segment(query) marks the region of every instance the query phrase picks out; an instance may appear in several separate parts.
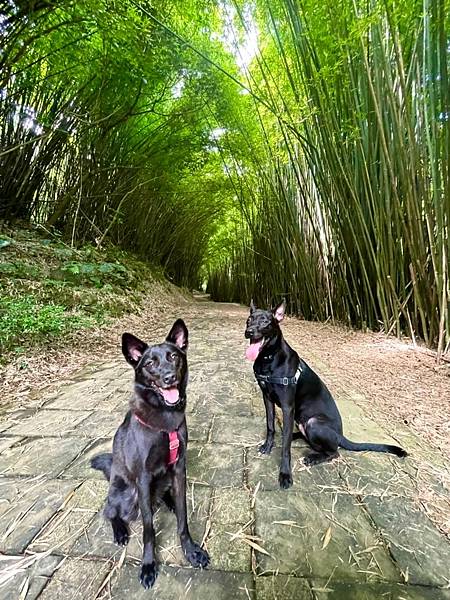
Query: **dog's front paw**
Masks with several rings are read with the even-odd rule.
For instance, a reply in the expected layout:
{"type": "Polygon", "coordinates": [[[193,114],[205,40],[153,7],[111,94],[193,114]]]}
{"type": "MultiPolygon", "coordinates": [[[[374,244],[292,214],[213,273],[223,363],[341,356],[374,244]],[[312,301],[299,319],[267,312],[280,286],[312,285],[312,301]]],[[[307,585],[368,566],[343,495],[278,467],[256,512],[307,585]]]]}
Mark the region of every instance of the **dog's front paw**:
{"type": "Polygon", "coordinates": [[[208,553],[204,550],[196,543],[192,542],[189,546],[184,549],[184,552],[187,559],[192,566],[198,568],[206,568],[210,561],[208,553]]]}
{"type": "Polygon", "coordinates": [[[292,474],[288,473],[284,473],[280,472],[279,475],[279,484],[282,489],[287,489],[292,486],[293,482],[292,474]]]}
{"type": "Polygon", "coordinates": [[[114,542],[120,546],[126,546],[129,541],[129,532],[127,527],[124,522],[114,523],[113,530],[114,538],[114,542]]]}
{"type": "Polygon", "coordinates": [[[157,566],[155,562],[150,563],[146,563],[142,565],[140,576],[140,582],[145,589],[151,588],[154,584],[156,580],[158,573],[157,566]]]}
{"type": "Polygon", "coordinates": [[[259,447],[258,451],[262,454],[270,454],[274,445],[274,443],[269,441],[267,441],[259,447]]]}

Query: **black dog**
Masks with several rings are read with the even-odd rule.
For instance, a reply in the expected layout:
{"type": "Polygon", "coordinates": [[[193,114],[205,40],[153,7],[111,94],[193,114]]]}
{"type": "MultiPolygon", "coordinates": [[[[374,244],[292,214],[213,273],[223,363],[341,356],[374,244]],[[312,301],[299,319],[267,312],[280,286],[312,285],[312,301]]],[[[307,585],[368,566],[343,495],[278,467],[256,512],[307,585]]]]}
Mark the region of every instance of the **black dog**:
{"type": "Polygon", "coordinates": [[[256,309],[252,302],[244,336],[251,341],[246,353],[248,359],[254,361],[254,373],[262,392],[266,410],[267,428],[266,442],[258,449],[262,454],[269,454],[274,444],[274,404],[281,408],[283,414],[282,455],[279,478],[281,488],[289,488],[293,483],[291,467],[291,440],[302,436],[315,451],[304,458],[305,465],[315,465],[332,459],[338,455],[338,447],[355,451],[371,450],[378,452],[389,452],[403,458],[407,454],[401,447],[390,445],[352,442],[343,436],[342,420],[334,400],[326,386],[317,375],[284,340],[279,324],[283,320],[286,306],[284,301],[272,311],[256,309]],[[293,434],[294,421],[300,432],[293,434]]]}
{"type": "Polygon", "coordinates": [[[121,545],[127,545],[129,538],[128,524],[137,518],[140,509],[143,521],[143,560],[140,578],[142,584],[146,589],[153,585],[157,576],[157,566],[155,561],[153,515],[159,500],[163,500],[170,509],[175,511],[182,549],[188,561],[195,567],[205,568],[209,562],[208,553],[192,540],[187,523],[186,494],[186,457],[187,433],[185,414],[188,371],[186,355],[188,343],[188,331],[183,321],[177,319],[163,344],[150,346],[128,333],[122,335],[122,352],[135,371],[134,395],[130,401],[130,410],[115,435],[112,454],[97,455],[91,462],[91,467],[103,471],[110,484],[104,515],[111,521],[115,542],[121,545]]]}

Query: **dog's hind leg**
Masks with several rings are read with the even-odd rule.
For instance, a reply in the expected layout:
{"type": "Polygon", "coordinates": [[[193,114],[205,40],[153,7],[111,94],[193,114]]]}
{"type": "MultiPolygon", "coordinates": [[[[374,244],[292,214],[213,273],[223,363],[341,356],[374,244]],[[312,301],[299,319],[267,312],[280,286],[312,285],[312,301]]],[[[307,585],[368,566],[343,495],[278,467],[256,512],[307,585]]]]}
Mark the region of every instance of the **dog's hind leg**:
{"type": "Polygon", "coordinates": [[[314,451],[304,458],[304,464],[308,466],[316,465],[325,462],[327,462],[338,456],[338,450],[339,436],[336,431],[327,425],[318,422],[313,418],[308,421],[306,427],[306,431],[308,443],[309,443],[314,451]]]}
{"type": "Polygon", "coordinates": [[[166,506],[171,512],[175,512],[175,503],[170,490],[166,490],[163,495],[162,499],[166,506]]]}

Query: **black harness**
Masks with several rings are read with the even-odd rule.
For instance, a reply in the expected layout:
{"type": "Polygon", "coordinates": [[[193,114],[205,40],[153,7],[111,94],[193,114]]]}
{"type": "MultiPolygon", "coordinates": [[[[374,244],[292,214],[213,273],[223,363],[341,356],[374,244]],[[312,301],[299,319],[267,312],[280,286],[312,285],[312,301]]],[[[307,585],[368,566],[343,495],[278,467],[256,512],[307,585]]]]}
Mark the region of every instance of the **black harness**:
{"type": "Polygon", "coordinates": [[[293,377],[277,377],[266,375],[256,374],[255,372],[255,377],[258,382],[265,383],[270,383],[285,386],[296,385],[302,373],[302,369],[299,365],[296,372],[293,377]]]}

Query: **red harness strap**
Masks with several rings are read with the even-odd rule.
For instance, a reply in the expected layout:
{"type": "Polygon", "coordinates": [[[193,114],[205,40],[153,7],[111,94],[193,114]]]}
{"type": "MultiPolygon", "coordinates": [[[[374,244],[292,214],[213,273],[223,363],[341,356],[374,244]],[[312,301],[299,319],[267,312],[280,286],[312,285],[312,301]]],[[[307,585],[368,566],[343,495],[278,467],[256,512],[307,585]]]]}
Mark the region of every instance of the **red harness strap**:
{"type": "MultiPolygon", "coordinates": [[[[179,455],[179,451],[180,441],[178,435],[178,431],[176,430],[174,431],[167,432],[169,437],[169,454],[167,462],[169,466],[174,464],[177,462],[179,455]]],[[[144,421],[134,412],[135,419],[142,425],[148,428],[152,429],[156,431],[162,431],[153,427],[148,423],[144,421]]]]}
{"type": "Polygon", "coordinates": [[[172,431],[168,433],[169,435],[169,453],[168,466],[176,463],[178,459],[180,441],[179,440],[177,431],[172,431]]]}

